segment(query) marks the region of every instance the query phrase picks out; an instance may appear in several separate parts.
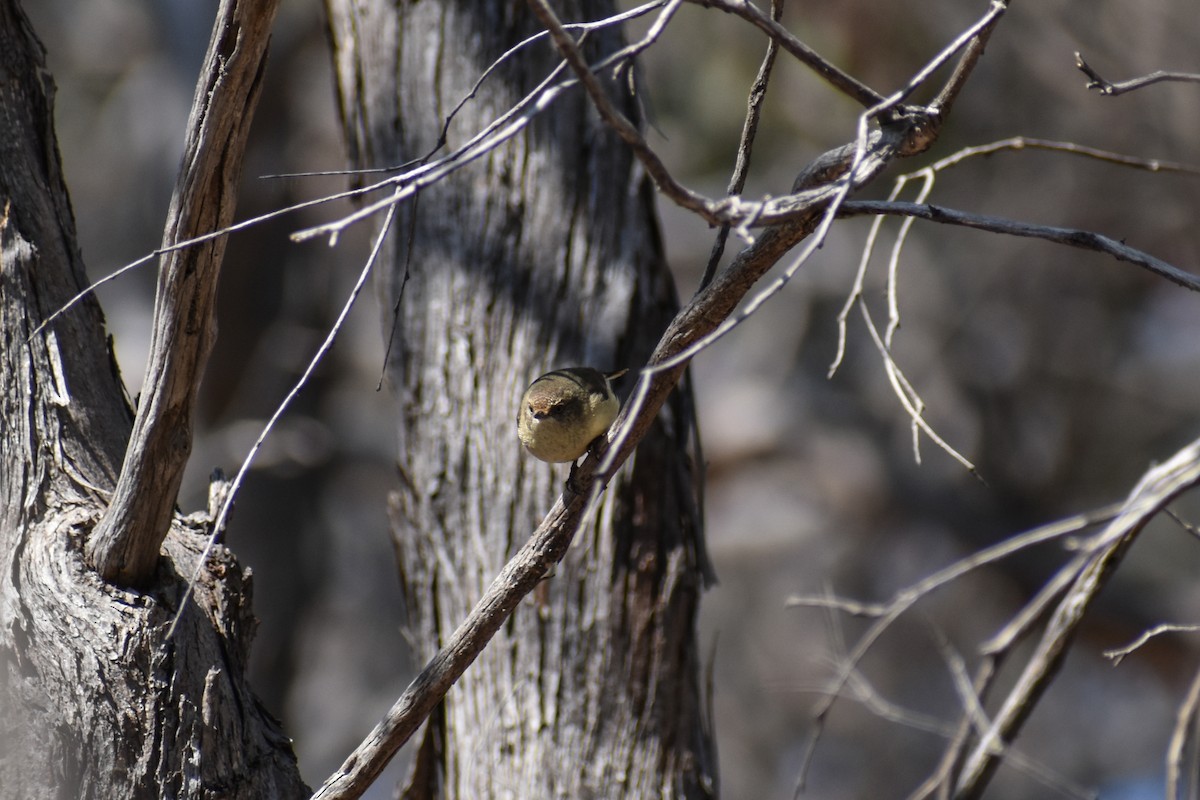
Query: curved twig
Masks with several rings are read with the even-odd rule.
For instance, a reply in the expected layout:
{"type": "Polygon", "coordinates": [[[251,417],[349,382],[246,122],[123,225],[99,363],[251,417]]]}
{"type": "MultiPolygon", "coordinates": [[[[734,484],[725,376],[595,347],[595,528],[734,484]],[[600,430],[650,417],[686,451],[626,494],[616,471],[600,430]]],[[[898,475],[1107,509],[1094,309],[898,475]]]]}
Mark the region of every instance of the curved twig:
{"type": "Polygon", "coordinates": [[[1114,96],[1160,82],[1177,82],[1200,83],[1200,74],[1175,72],[1158,70],[1147,75],[1115,83],[1103,78],[1089,65],[1085,62],[1080,52],[1074,54],[1077,68],[1089,78],[1086,88],[1097,90],[1101,95],[1114,96]]]}

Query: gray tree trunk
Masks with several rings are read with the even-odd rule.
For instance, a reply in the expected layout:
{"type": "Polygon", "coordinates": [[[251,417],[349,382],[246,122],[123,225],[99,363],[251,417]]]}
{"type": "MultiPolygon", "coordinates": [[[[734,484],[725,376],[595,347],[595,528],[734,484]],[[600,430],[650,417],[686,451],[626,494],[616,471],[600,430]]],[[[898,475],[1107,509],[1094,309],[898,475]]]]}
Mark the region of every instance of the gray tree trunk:
{"type": "Polygon", "coordinates": [[[254,622],[249,605],[249,579],[226,550],[217,547],[171,640],[165,635],[208,532],[201,516],[174,519],[159,558],[157,539],[150,557],[151,579],[144,590],[127,590],[106,582],[85,562],[83,546],[110,503],[132,427],[132,416],[111,356],[98,303],[88,297],[40,331],[36,328],[87,284],[53,130],[53,85],[45,69],[43,50],[15,0],[0,0],[0,679],[0,798],[289,798],[307,796],[289,744],[244,683],[244,670],[254,622]]]}
{"type": "MultiPolygon", "coordinates": [[[[401,486],[392,498],[395,542],[419,659],[431,657],[550,507],[568,468],[541,464],[521,452],[515,433],[517,402],[529,380],[553,367],[584,363],[605,370],[641,366],[678,306],[657,233],[651,188],[624,146],[598,119],[579,89],[567,93],[519,135],[401,208],[379,263],[385,334],[393,337],[388,373],[396,398],[401,486]],[[399,307],[395,331],[388,310],[399,307]]],[[[702,693],[695,629],[705,558],[697,502],[698,475],[687,454],[692,422],[689,395],[678,391],[625,469],[611,483],[598,509],[554,574],[515,614],[456,686],[427,726],[408,791],[412,797],[707,797],[716,794],[715,759],[702,693]]],[[[447,115],[496,57],[538,29],[523,4],[327,0],[343,119],[354,166],[396,165],[431,152],[447,115]]],[[[499,67],[458,115],[448,133],[451,150],[524,97],[558,61],[544,39],[499,67]]],[[[578,2],[559,9],[564,20],[595,19],[613,11],[607,2],[578,2]]],[[[619,34],[597,31],[587,41],[591,57],[618,47],[619,34]]],[[[607,82],[624,113],[637,120],[638,112],[624,83],[607,82]]]]}

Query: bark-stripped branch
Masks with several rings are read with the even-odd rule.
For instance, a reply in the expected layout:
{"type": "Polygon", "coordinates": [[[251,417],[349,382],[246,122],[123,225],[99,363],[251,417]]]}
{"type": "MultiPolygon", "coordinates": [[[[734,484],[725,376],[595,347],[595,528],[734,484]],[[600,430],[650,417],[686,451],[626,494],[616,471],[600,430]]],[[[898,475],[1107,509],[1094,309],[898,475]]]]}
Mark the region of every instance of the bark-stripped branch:
{"type": "MultiPolygon", "coordinates": [[[[160,262],[150,354],[131,440],[111,504],[87,544],[88,559],[106,580],[128,587],[143,586],[152,576],[174,513],[176,498],[192,444],[192,417],[199,384],[215,337],[214,318],[217,281],[227,239],[219,236],[191,249],[170,251],[160,262]]],[[[220,8],[193,103],[183,161],[164,234],[164,246],[230,225],[233,218],[245,144],[261,88],[267,45],[279,0],[224,0],[220,8]]]]}

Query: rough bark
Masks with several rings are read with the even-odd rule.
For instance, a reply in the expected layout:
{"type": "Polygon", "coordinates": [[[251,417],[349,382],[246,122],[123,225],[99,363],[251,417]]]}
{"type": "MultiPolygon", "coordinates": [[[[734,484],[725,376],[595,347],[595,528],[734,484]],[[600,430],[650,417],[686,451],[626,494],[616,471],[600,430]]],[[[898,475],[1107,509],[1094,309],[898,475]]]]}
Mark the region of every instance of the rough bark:
{"type": "Polygon", "coordinates": [[[176,517],[145,592],[126,591],[106,583],[84,563],[83,545],[111,498],[133,422],[106,338],[99,305],[87,298],[40,331],[37,327],[87,284],[52,127],[53,85],[44,67],[44,52],[15,0],[0,0],[0,669],[0,798],[300,797],[306,793],[288,743],[248,690],[243,675],[254,622],[249,609],[249,577],[223,547],[214,554],[171,640],[164,636],[207,533],[204,516],[176,517]]]}
{"type": "MultiPolygon", "coordinates": [[[[428,658],[461,620],[550,506],[567,473],[523,455],[515,435],[516,403],[529,380],[548,368],[579,363],[609,369],[642,365],[678,306],[656,232],[650,188],[623,144],[600,122],[579,91],[564,97],[522,134],[421,196],[397,217],[381,263],[380,286],[385,310],[400,302],[389,374],[396,395],[402,481],[392,500],[395,542],[419,658],[428,658]]],[[[715,761],[700,694],[695,624],[704,560],[694,469],[688,458],[689,396],[677,392],[624,470],[612,481],[598,509],[554,574],[514,616],[450,693],[426,730],[409,796],[486,797],[706,797],[715,793],[715,761]]],[[[446,115],[499,54],[536,30],[531,13],[514,4],[347,2],[328,0],[343,121],[355,166],[399,164],[432,150],[446,115]]],[[[543,41],[502,66],[458,116],[449,133],[452,148],[509,108],[553,67],[553,48],[543,41]]],[[[605,3],[578,3],[563,11],[564,18],[594,19],[611,10],[605,3]]],[[[616,35],[598,32],[588,39],[592,53],[614,49],[616,35]]],[[[622,86],[608,85],[628,115],[637,119],[636,106],[622,86]]]]}

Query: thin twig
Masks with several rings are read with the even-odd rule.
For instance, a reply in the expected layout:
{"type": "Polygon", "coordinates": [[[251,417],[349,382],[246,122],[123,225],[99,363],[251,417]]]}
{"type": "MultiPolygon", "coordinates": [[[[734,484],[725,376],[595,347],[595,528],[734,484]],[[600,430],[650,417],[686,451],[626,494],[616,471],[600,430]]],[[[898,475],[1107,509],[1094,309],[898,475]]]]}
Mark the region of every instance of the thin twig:
{"type": "MultiPolygon", "coordinates": [[[[952,110],[954,103],[966,84],[983,54],[992,32],[999,20],[1007,10],[1008,4],[1007,0],[992,0],[989,12],[982,17],[976,25],[961,34],[952,46],[965,48],[963,54],[957,63],[952,74],[929,107],[938,120],[944,119],[952,110]]],[[[906,95],[917,88],[914,86],[906,95]]]]}
{"type": "MultiPolygon", "coordinates": [[[[953,684],[962,704],[964,717],[973,730],[980,734],[989,728],[990,722],[980,694],[968,673],[965,659],[951,644],[943,632],[935,628],[933,632],[939,651],[951,674],[953,684]]],[[[1006,745],[1003,750],[995,753],[1015,769],[1062,795],[1077,800],[1094,800],[1096,793],[1079,786],[1046,765],[1023,754],[1010,745],[1006,745]]]]}
{"type": "Polygon", "coordinates": [[[339,200],[361,196],[388,185],[389,181],[383,181],[372,185],[343,191],[304,201],[278,209],[169,245],[161,247],[121,267],[109,274],[88,285],[38,325],[30,335],[30,340],[50,324],[100,287],[118,278],[126,273],[163,255],[196,246],[294,212],[339,200]]]}
{"type": "Polygon", "coordinates": [[[1075,556],[1057,571],[1051,579],[1041,586],[1032,598],[996,633],[980,645],[979,652],[986,656],[994,656],[1008,652],[1018,642],[1023,640],[1032,633],[1037,624],[1050,612],[1052,604],[1058,601],[1076,579],[1087,563],[1087,556],[1082,554],[1075,556]]]}
{"type": "Polygon", "coordinates": [[[1184,519],[1171,509],[1167,509],[1166,514],[1181,527],[1185,531],[1193,537],[1200,539],[1200,529],[1194,524],[1184,519]]]}
{"type": "Polygon", "coordinates": [[[185,610],[187,604],[212,549],[221,535],[239,490],[257,454],[277,423],[309,380],[330,349],[362,291],[377,259],[396,212],[394,207],[389,210],[372,248],[346,301],[323,341],[315,353],[304,371],[269,418],[244,459],[234,478],[225,489],[219,510],[212,522],[209,538],[183,594],[164,641],[171,638],[185,610]]]}
{"type": "Polygon", "coordinates": [[[1200,704],[1200,670],[1194,677],[1184,700],[1177,711],[1176,718],[1166,756],[1166,799],[1175,800],[1179,797],[1180,776],[1183,771],[1184,749],[1195,725],[1200,704]]]}
{"type": "MultiPolygon", "coordinates": [[[[983,480],[974,465],[940,436],[924,419],[924,403],[891,354],[893,337],[900,324],[897,278],[900,256],[913,220],[904,220],[888,261],[887,293],[889,318],[886,333],[881,337],[863,295],[867,267],[871,261],[882,224],[882,217],[875,217],[861,255],[852,288],[837,318],[838,343],[834,359],[827,374],[832,378],[844,358],[848,328],[847,323],[849,314],[855,305],[859,306],[869,333],[884,362],[886,374],[894,393],[910,416],[914,461],[921,464],[920,445],[920,434],[923,430],[936,444],[977,478],[983,480]]],[[[897,180],[889,197],[892,202],[902,191],[906,181],[906,176],[897,180]]],[[[918,198],[923,200],[933,184],[929,179],[918,198]]]]}
{"type": "MultiPolygon", "coordinates": [[[[567,67],[561,62],[548,78],[500,117],[456,151],[419,168],[391,178],[384,182],[398,187],[391,196],[365,206],[342,218],[293,233],[291,239],[298,241],[327,236],[334,240],[347,228],[372,216],[390,205],[403,202],[423,189],[490,152],[525,129],[534,118],[554,104],[564,92],[581,82],[576,78],[553,83],[554,79],[567,67]]],[[[595,68],[599,70],[635,56],[648,47],[659,37],[681,0],[671,0],[642,40],[626,47],[600,61],[595,68]]],[[[668,196],[699,214],[713,225],[719,224],[727,218],[732,204],[715,202],[681,187],[679,193],[668,196]]]]}
{"type": "MultiPolygon", "coordinates": [[[[886,217],[878,214],[873,219],[865,242],[848,296],[836,318],[837,332],[837,343],[834,357],[826,375],[827,379],[834,376],[844,361],[848,336],[848,319],[856,304],[861,301],[865,288],[867,270],[886,217]]],[[[898,196],[902,186],[898,181],[888,199],[894,201],[898,196]]]]}
{"type": "MultiPolygon", "coordinates": [[[[950,740],[937,766],[931,775],[909,795],[908,800],[925,800],[937,793],[939,800],[949,800],[950,789],[953,783],[953,776],[962,753],[974,730],[974,717],[968,710],[964,709],[957,728],[950,740]]],[[[982,703],[998,668],[998,659],[994,657],[984,657],[971,685],[971,692],[982,703]]]]}
{"type": "Polygon", "coordinates": [[[846,73],[821,56],[783,27],[772,13],[769,17],[753,4],[744,0],[691,0],[697,5],[717,9],[743,18],[752,23],[780,45],[799,61],[807,66],[833,86],[868,109],[882,103],[884,97],[852,76],[846,73]]]}
{"type": "MultiPolygon", "coordinates": [[[[972,571],[1035,545],[1057,539],[1111,519],[1115,512],[1109,509],[1076,515],[1042,526],[984,549],[956,562],[897,592],[887,603],[882,605],[858,605],[850,601],[838,600],[839,607],[845,606],[856,612],[869,613],[877,617],[848,655],[842,670],[834,684],[835,688],[831,698],[820,704],[814,713],[816,725],[805,751],[800,771],[802,786],[827,717],[841,687],[868,652],[893,623],[923,598],[972,571]]],[[[788,607],[830,607],[830,598],[823,596],[795,596],[787,600],[788,607]]]]}
{"type": "MultiPolygon", "coordinates": [[[[833,377],[842,362],[846,351],[848,317],[855,304],[859,305],[877,348],[883,355],[886,372],[893,389],[912,418],[912,440],[914,460],[920,464],[920,432],[931,430],[923,418],[924,406],[890,354],[892,349],[894,336],[900,325],[898,273],[901,255],[917,215],[907,215],[901,224],[887,263],[886,292],[889,322],[882,337],[876,331],[863,297],[867,268],[873,256],[883,221],[883,216],[877,216],[873,221],[865,243],[851,290],[837,318],[837,348],[827,375],[833,377]]],[[[920,178],[922,184],[912,205],[923,205],[930,195],[939,172],[960,164],[970,158],[1006,150],[1041,149],[1064,152],[1120,165],[1153,171],[1170,171],[1188,174],[1200,174],[1200,169],[1189,165],[1137,158],[1069,143],[1021,137],[1014,137],[986,145],[963,149],[916,172],[903,175],[896,180],[887,202],[895,203],[909,181],[920,178]]],[[[935,436],[935,443],[966,466],[967,460],[935,436]]],[[[1176,277],[1188,273],[1175,272],[1176,277]]]]}
{"type": "Polygon", "coordinates": [[[883,341],[866,304],[860,301],[859,308],[872,339],[885,364],[885,370],[894,393],[910,417],[913,428],[914,448],[914,456],[920,464],[917,431],[923,432],[941,449],[962,465],[967,471],[979,480],[983,480],[974,464],[943,439],[924,418],[924,403],[895,361],[887,344],[883,341]]]}
{"type": "MultiPolygon", "coordinates": [[[[1004,151],[1042,150],[1067,154],[1146,171],[1200,175],[1200,166],[1178,162],[1129,155],[1083,145],[1068,141],[1050,140],[1033,137],[1015,136],[981,145],[964,148],[931,164],[927,169],[939,172],[973,158],[992,155],[1004,151]]],[[[917,173],[912,173],[901,178],[913,178],[917,173]]]]}
{"type": "Polygon", "coordinates": [[[1080,52],[1075,52],[1076,67],[1089,78],[1086,88],[1097,90],[1101,95],[1114,96],[1160,82],[1177,82],[1200,83],[1200,74],[1163,71],[1159,70],[1147,75],[1116,83],[1107,80],[1102,77],[1089,65],[1085,62],[1080,52]]]}
{"type": "Polygon", "coordinates": [[[848,201],[843,203],[839,213],[844,217],[868,214],[883,214],[915,217],[938,223],[955,225],[1021,237],[1041,239],[1063,245],[1107,254],[1119,260],[1134,264],[1189,290],[1200,291],[1200,278],[1151,255],[1118,241],[1092,231],[1035,224],[1021,221],[967,212],[936,205],[893,201],[848,201]]]}
{"type": "Polygon", "coordinates": [[[1200,631],[1200,625],[1192,624],[1188,625],[1163,623],[1142,632],[1135,640],[1125,646],[1104,651],[1103,655],[1113,661],[1114,666],[1119,665],[1123,659],[1144,645],[1151,639],[1166,633],[1179,632],[1193,632],[1200,631]]]}
{"type": "MultiPolygon", "coordinates": [[[[531,9],[550,34],[558,50],[583,86],[596,109],[607,124],[626,144],[642,164],[658,190],[684,208],[700,213],[708,213],[710,204],[705,197],[686,188],[676,180],[633,123],[613,105],[610,97],[579,50],[576,42],[568,33],[546,0],[528,0],[531,9]]],[[[673,14],[682,0],[673,0],[663,15],[673,14]]]]}
{"type": "MultiPolygon", "coordinates": [[[[1032,149],[1063,153],[1147,171],[1200,175],[1200,167],[1188,164],[1126,155],[1069,142],[1017,136],[982,145],[964,148],[915,172],[902,175],[897,178],[887,200],[896,201],[909,181],[920,177],[923,182],[915,202],[924,203],[930,193],[937,174],[972,159],[1007,151],[1017,152],[1032,149]]],[[[847,340],[847,322],[850,313],[864,291],[866,271],[874,252],[875,246],[884,221],[884,215],[877,215],[872,222],[851,290],[837,317],[838,334],[835,355],[828,371],[828,377],[832,377],[837,371],[844,358],[847,340]]],[[[889,281],[889,312],[895,308],[894,287],[889,281]]],[[[897,239],[899,243],[910,229],[903,226],[897,239]]],[[[898,248],[894,246],[891,274],[895,272],[895,260],[898,248]]],[[[892,327],[892,319],[899,319],[890,315],[889,331],[892,327]]]]}
{"type": "MultiPolygon", "coordinates": [[[[727,196],[739,195],[744,188],[749,169],[751,154],[759,123],[768,85],[779,48],[778,39],[770,38],[766,52],[748,96],[747,110],[738,147],[734,170],[726,192],[727,196]]],[[[699,290],[704,289],[711,282],[723,254],[731,225],[725,222],[720,228],[714,241],[707,264],[699,285],[699,290]]],[[[771,0],[771,19],[778,22],[782,15],[784,0],[771,0]]]]}
{"type": "Polygon", "coordinates": [[[1165,463],[1148,471],[1131,494],[1123,510],[1093,542],[1087,562],[1059,604],[1020,676],[995,715],[991,726],[965,761],[956,784],[956,796],[964,798],[978,797],[985,789],[999,762],[993,751],[997,744],[1012,741],[1059,669],[1073,638],[1092,603],[1111,575],[1129,547],[1148,522],[1177,496],[1200,481],[1200,439],[1182,449],[1165,463]]]}

